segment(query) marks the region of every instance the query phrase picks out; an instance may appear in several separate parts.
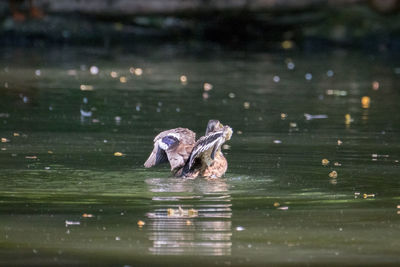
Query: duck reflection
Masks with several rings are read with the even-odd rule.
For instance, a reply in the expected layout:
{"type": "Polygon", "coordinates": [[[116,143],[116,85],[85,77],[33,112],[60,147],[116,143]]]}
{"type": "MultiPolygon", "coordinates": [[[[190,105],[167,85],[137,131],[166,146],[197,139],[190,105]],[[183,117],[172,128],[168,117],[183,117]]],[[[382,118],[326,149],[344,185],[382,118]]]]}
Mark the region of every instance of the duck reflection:
{"type": "Polygon", "coordinates": [[[232,235],[231,224],[232,211],[231,208],[231,199],[225,179],[219,179],[211,180],[201,179],[191,180],[175,178],[164,179],[152,178],[146,180],[150,192],[154,194],[152,198],[153,202],[153,210],[146,214],[149,220],[148,229],[149,240],[152,241],[152,245],[149,249],[150,253],[160,255],[230,255],[232,243],[231,240],[232,235]]]}

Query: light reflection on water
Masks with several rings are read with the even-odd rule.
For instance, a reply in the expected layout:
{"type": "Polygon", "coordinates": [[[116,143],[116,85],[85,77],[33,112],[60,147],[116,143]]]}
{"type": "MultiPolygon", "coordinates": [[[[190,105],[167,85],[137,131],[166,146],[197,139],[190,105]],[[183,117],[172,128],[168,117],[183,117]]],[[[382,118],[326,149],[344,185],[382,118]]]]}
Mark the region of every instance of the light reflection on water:
{"type": "Polygon", "coordinates": [[[149,191],[156,193],[152,198],[152,210],[146,214],[149,220],[148,231],[148,237],[152,244],[148,251],[152,254],[161,255],[197,255],[220,256],[227,256],[231,255],[232,245],[232,225],[231,220],[232,216],[231,201],[231,197],[228,191],[228,185],[224,179],[216,179],[211,181],[203,180],[198,180],[167,179],[151,178],[146,180],[149,191]]]}

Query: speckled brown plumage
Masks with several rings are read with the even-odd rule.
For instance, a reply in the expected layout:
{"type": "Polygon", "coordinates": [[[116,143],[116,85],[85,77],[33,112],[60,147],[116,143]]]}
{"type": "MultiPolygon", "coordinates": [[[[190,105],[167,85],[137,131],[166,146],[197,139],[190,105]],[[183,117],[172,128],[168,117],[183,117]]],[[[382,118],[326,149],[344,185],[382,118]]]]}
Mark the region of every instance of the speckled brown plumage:
{"type": "Polygon", "coordinates": [[[169,130],[163,131],[154,138],[154,146],[153,150],[144,165],[147,168],[149,168],[164,162],[157,162],[157,153],[160,153],[160,149],[158,146],[158,142],[170,134],[176,135],[179,139],[179,144],[170,148],[165,151],[166,155],[171,167],[171,171],[175,172],[177,170],[183,167],[190,156],[192,150],[195,144],[195,138],[196,134],[192,131],[186,128],[177,128],[169,130]]]}
{"type": "Polygon", "coordinates": [[[229,126],[223,126],[218,120],[210,120],[207,126],[206,135],[194,142],[195,134],[187,128],[177,128],[165,131],[161,133],[154,138],[154,148],[151,154],[145,164],[146,168],[165,162],[169,162],[171,166],[171,170],[176,177],[191,178],[195,178],[199,176],[216,178],[224,175],[228,166],[227,161],[222,152],[221,147],[223,143],[231,138],[232,130],[229,126]]]}

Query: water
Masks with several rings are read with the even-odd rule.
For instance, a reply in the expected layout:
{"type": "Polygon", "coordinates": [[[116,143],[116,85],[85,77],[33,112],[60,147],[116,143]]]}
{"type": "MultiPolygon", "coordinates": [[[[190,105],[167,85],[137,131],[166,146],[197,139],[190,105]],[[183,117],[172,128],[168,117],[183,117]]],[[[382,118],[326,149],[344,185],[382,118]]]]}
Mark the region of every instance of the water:
{"type": "Polygon", "coordinates": [[[400,131],[399,58],[395,55],[342,50],[327,52],[256,52],[190,51],[177,47],[150,47],[133,50],[68,48],[34,49],[2,48],[0,63],[0,135],[2,139],[0,155],[0,265],[60,265],[79,264],[127,266],[148,265],[238,266],[307,264],[312,265],[352,265],[381,264],[396,265],[400,263],[400,202],[399,189],[400,131]],[[182,126],[196,131],[200,137],[204,132],[207,120],[216,118],[233,127],[235,133],[224,152],[230,164],[225,178],[213,180],[202,179],[184,180],[171,177],[167,166],[153,169],[144,169],[143,164],[152,149],[152,138],[162,130],[182,126]],[[211,83],[212,91],[203,91],[204,83],[211,83]],[[186,84],[179,81],[182,74],[188,78],[186,84]],[[324,158],[329,160],[327,167],[320,164],[324,158]],[[337,178],[328,177],[332,171],[337,171],[337,178]]]}

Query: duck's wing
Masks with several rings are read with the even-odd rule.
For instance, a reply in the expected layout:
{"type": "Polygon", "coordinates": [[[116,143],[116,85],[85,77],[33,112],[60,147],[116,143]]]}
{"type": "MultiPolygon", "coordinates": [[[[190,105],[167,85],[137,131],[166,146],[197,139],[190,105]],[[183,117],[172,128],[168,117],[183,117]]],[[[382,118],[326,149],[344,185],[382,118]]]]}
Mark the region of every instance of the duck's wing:
{"type": "Polygon", "coordinates": [[[159,164],[168,162],[168,158],[165,151],[160,147],[158,142],[156,142],[155,144],[154,142],[154,147],[150,155],[144,164],[145,167],[148,168],[159,164]]]}
{"type": "Polygon", "coordinates": [[[216,151],[217,151],[220,146],[225,142],[224,133],[223,131],[217,131],[209,134],[200,138],[196,143],[190,156],[190,159],[188,163],[188,170],[192,169],[193,166],[196,160],[196,159],[200,158],[207,161],[207,165],[214,160],[216,151]]]}
{"type": "Polygon", "coordinates": [[[169,162],[171,166],[171,170],[183,167],[185,163],[188,159],[195,143],[195,133],[189,129],[183,128],[177,128],[162,132],[154,138],[154,146],[153,150],[144,165],[147,168],[157,165],[162,163],[169,162]]]}

